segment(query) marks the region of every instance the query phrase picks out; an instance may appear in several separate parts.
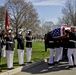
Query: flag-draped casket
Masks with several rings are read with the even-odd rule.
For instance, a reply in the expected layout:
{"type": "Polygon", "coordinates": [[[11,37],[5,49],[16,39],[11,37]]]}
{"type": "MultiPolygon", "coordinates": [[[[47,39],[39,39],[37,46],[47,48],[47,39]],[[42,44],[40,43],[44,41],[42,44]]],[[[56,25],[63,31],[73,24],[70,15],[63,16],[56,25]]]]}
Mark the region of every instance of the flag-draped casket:
{"type": "MultiPolygon", "coordinates": [[[[65,34],[65,30],[71,30],[71,28],[66,26],[60,26],[62,27],[58,27],[54,29],[48,33],[46,34],[45,43],[45,49],[49,48],[53,48],[58,47],[60,46],[57,41],[60,41],[58,40],[60,39],[56,39],[56,40],[51,38],[55,37],[64,36],[65,34]]],[[[59,42],[59,43],[60,43],[61,42],[59,42]]]]}
{"type": "Polygon", "coordinates": [[[71,31],[71,27],[65,26],[60,26],[62,27],[58,27],[51,31],[51,34],[53,38],[56,38],[54,39],[55,47],[59,48],[57,47],[67,47],[65,45],[66,43],[64,42],[68,42],[68,39],[65,35],[65,30],[67,30],[71,31]]]}
{"type": "Polygon", "coordinates": [[[62,27],[58,27],[51,31],[51,33],[52,37],[56,37],[65,35],[65,30],[70,30],[71,32],[71,27],[65,26],[60,26],[62,27]]]}

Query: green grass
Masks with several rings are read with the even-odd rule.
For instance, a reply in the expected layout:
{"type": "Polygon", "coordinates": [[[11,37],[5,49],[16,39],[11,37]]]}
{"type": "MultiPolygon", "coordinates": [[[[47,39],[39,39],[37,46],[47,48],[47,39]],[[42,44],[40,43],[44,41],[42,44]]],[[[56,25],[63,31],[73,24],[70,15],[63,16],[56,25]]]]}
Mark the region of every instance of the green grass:
{"type": "Polygon", "coordinates": [[[49,52],[47,51],[46,53],[45,50],[44,43],[42,42],[34,42],[33,45],[33,49],[32,60],[34,61],[38,61],[43,59],[49,56],[49,52]]]}
{"type": "MultiPolygon", "coordinates": [[[[44,43],[42,42],[33,42],[32,51],[32,61],[35,62],[42,60],[45,58],[47,58],[49,55],[49,51],[45,52],[45,50],[44,43]]],[[[17,47],[17,43],[15,43],[15,47],[14,56],[14,67],[19,67],[18,62],[18,56],[17,47]]],[[[7,70],[6,58],[1,58],[1,62],[0,66],[1,64],[1,69],[3,70],[7,70]]],[[[26,63],[26,47],[23,49],[25,50],[24,53],[24,60],[26,63]]],[[[24,46],[26,44],[25,42],[24,46]]]]}

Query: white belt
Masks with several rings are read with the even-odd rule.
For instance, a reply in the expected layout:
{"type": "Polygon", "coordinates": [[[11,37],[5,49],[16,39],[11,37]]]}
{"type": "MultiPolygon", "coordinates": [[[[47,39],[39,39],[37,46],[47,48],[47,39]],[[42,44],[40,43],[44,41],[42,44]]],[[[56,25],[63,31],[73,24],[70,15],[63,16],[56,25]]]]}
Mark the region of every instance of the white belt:
{"type": "Polygon", "coordinates": [[[71,42],[76,42],[76,41],[72,40],[68,40],[71,42]]]}
{"type": "Polygon", "coordinates": [[[33,42],[31,41],[25,41],[28,42],[33,42]]]}
{"type": "Polygon", "coordinates": [[[54,43],[54,41],[49,41],[49,43],[54,43]]]}
{"type": "Polygon", "coordinates": [[[7,41],[7,43],[13,43],[15,42],[11,42],[7,41]]]}

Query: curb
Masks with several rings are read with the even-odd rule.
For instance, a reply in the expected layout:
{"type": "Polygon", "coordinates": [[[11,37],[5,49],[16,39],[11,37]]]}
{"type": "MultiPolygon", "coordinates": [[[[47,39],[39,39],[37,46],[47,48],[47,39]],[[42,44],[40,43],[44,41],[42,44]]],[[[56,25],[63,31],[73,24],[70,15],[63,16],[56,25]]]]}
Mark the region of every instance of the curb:
{"type": "Polygon", "coordinates": [[[1,75],[11,75],[19,72],[33,67],[43,63],[46,61],[43,60],[41,61],[35,62],[31,64],[21,67],[8,71],[0,74],[1,75]]]}

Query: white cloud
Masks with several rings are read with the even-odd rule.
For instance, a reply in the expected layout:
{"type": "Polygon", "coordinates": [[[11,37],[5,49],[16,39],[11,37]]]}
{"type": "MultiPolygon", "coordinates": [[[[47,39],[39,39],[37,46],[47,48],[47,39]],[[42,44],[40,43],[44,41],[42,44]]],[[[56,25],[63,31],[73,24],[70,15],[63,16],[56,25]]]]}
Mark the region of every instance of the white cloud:
{"type": "Polygon", "coordinates": [[[26,1],[37,2],[40,0],[24,0],[26,1]]]}
{"type": "Polygon", "coordinates": [[[51,19],[52,22],[57,23],[58,22],[58,18],[55,18],[51,19]]]}
{"type": "Polygon", "coordinates": [[[26,1],[30,1],[36,6],[46,6],[50,5],[48,6],[53,5],[64,5],[64,4],[66,0],[41,0],[43,1],[39,0],[28,0],[26,1]]]}
{"type": "Polygon", "coordinates": [[[47,19],[47,21],[50,21],[54,23],[55,25],[58,21],[58,18],[50,18],[52,19],[47,19]]]}

